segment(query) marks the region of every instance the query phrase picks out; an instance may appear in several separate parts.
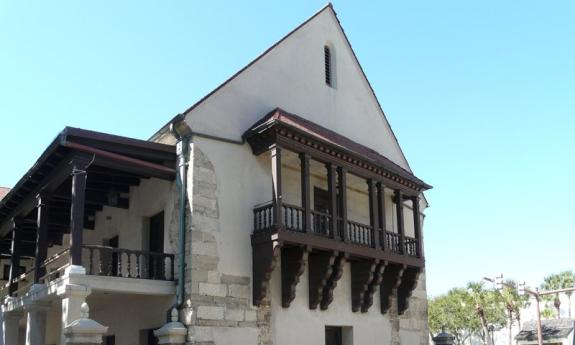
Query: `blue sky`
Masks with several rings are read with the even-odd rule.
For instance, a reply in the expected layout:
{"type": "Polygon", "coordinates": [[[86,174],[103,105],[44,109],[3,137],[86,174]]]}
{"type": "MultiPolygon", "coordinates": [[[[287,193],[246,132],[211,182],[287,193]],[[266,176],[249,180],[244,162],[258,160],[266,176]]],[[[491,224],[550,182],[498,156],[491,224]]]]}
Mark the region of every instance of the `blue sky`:
{"type": "MultiPolygon", "coordinates": [[[[484,1],[480,2],[458,1],[334,1],[334,7],[415,173],[436,188],[426,194],[431,204],[425,226],[428,289],[432,295],[497,272],[536,285],[546,273],[573,268],[574,219],[575,135],[575,5],[573,1],[484,1]]],[[[0,0],[0,85],[1,153],[0,185],[12,187],[64,125],[68,125],[146,139],[165,122],[195,102],[324,5],[322,1],[255,1],[249,2],[193,1],[156,1],[41,2],[0,0]]]]}

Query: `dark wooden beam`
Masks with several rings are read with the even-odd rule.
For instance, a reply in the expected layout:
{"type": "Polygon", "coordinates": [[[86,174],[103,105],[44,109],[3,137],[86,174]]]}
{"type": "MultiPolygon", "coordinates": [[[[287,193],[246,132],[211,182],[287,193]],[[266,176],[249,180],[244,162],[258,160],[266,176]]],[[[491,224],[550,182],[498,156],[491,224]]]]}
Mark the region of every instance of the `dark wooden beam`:
{"type": "Polygon", "coordinates": [[[282,306],[287,309],[295,298],[296,294],[296,288],[301,276],[305,270],[305,266],[307,261],[308,251],[306,247],[302,246],[293,246],[291,247],[285,247],[281,249],[281,275],[282,297],[282,306]]]}
{"type": "Polygon", "coordinates": [[[277,263],[277,259],[281,250],[281,245],[277,241],[255,242],[252,239],[252,255],[253,295],[253,305],[259,307],[268,295],[269,283],[273,271],[277,263]]]}
{"type": "Polygon", "coordinates": [[[301,186],[302,208],[304,209],[303,216],[303,228],[306,233],[311,233],[311,199],[310,176],[310,154],[303,153],[299,155],[300,159],[301,173],[301,186]]]}
{"type": "Polygon", "coordinates": [[[48,205],[49,195],[42,193],[37,196],[38,203],[37,208],[37,231],[36,246],[34,266],[34,282],[35,284],[39,283],[41,277],[43,277],[46,273],[43,263],[47,259],[48,238],[47,234],[48,230],[48,205]]]}
{"type": "Polygon", "coordinates": [[[374,277],[375,270],[377,266],[378,262],[374,260],[357,260],[350,263],[351,269],[351,288],[352,310],[354,312],[359,312],[364,304],[366,294],[374,277]]]}
{"type": "Polygon", "coordinates": [[[282,168],[281,164],[281,148],[277,146],[273,146],[270,151],[271,155],[272,182],[273,194],[274,216],[274,225],[278,228],[283,228],[283,220],[282,213],[283,215],[282,196],[282,176],[281,172],[282,168]]]}
{"type": "Polygon", "coordinates": [[[368,312],[369,308],[373,305],[373,296],[377,289],[381,284],[383,276],[383,272],[387,262],[383,261],[376,260],[377,265],[373,273],[373,278],[369,284],[367,290],[364,294],[364,298],[363,303],[361,307],[361,312],[364,313],[368,312]]]}
{"type": "Polygon", "coordinates": [[[403,273],[406,267],[405,265],[389,264],[385,267],[383,274],[380,287],[380,295],[381,313],[384,314],[391,308],[391,298],[395,293],[397,289],[401,282],[403,273]]]}
{"type": "Polygon", "coordinates": [[[347,171],[344,167],[338,167],[338,186],[341,206],[340,204],[340,210],[341,214],[339,216],[341,219],[341,230],[342,240],[347,243],[349,242],[349,235],[347,229],[347,178],[346,180],[347,171]]]}
{"type": "Polygon", "coordinates": [[[338,219],[337,210],[337,167],[333,164],[329,163],[326,164],[328,184],[328,192],[330,200],[329,208],[329,212],[331,217],[330,226],[330,234],[332,238],[337,238],[337,217],[338,219]]]}
{"type": "Polygon", "coordinates": [[[317,308],[323,297],[323,292],[328,280],[332,273],[334,263],[337,257],[338,252],[333,251],[329,252],[316,252],[308,254],[309,292],[309,308],[313,310],[317,308]]]}
{"type": "Polygon", "coordinates": [[[333,300],[333,293],[336,287],[338,282],[341,278],[343,274],[343,270],[348,256],[344,253],[338,253],[332,268],[332,272],[327,281],[323,290],[321,303],[320,304],[320,310],[327,310],[329,306],[333,300]]]}
{"type": "Polygon", "coordinates": [[[82,265],[82,248],[83,240],[84,218],[85,192],[87,174],[86,170],[93,161],[79,159],[73,161],[72,183],[71,194],[71,208],[70,229],[71,233],[70,240],[70,264],[80,266],[82,265]]]}
{"type": "Polygon", "coordinates": [[[420,269],[415,267],[408,267],[403,274],[401,283],[397,289],[398,309],[398,314],[400,315],[404,314],[409,307],[409,299],[413,291],[416,287],[418,282],[418,278],[420,273],[420,269]]]}
{"type": "Polygon", "coordinates": [[[20,272],[21,241],[20,236],[20,231],[18,231],[18,227],[20,224],[18,219],[13,219],[12,223],[13,223],[11,250],[10,266],[9,279],[9,295],[11,296],[18,288],[18,283],[13,280],[24,272],[20,272]]]}
{"type": "Polygon", "coordinates": [[[380,231],[379,242],[383,251],[388,250],[387,245],[385,239],[385,235],[387,230],[386,225],[386,221],[385,196],[385,187],[382,182],[378,182],[376,186],[377,190],[377,206],[379,213],[378,211],[380,231]]]}
{"type": "Polygon", "coordinates": [[[400,253],[405,255],[405,231],[404,227],[403,196],[401,190],[397,189],[395,190],[396,208],[397,228],[399,236],[400,248],[400,253]]]}
{"type": "Polygon", "coordinates": [[[380,249],[381,245],[379,239],[380,228],[379,225],[379,213],[377,198],[377,191],[376,182],[372,179],[367,179],[368,189],[369,205],[370,223],[371,229],[372,247],[376,249],[380,249]]]}
{"type": "Polygon", "coordinates": [[[421,222],[421,218],[419,202],[419,197],[413,197],[412,199],[413,207],[412,212],[413,210],[414,230],[414,235],[417,242],[417,257],[423,257],[423,250],[421,222]]]}

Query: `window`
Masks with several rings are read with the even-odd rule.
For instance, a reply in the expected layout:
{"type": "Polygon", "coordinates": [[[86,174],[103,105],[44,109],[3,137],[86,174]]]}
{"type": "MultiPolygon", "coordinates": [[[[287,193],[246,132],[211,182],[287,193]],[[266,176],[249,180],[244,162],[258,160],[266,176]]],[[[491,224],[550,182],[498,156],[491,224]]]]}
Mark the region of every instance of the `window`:
{"type": "Polygon", "coordinates": [[[329,326],[325,326],[325,345],[353,345],[353,327],[329,326]]]}
{"type": "Polygon", "coordinates": [[[332,62],[331,51],[329,47],[328,46],[324,46],[324,57],[325,77],[325,82],[328,86],[333,87],[332,74],[332,62]]]}
{"type": "Polygon", "coordinates": [[[115,336],[113,335],[103,336],[103,345],[115,345],[115,336]]]}
{"type": "MultiPolygon", "coordinates": [[[[5,264],[3,268],[3,274],[2,277],[4,278],[2,279],[7,281],[9,279],[10,267],[12,265],[6,264],[5,264]]],[[[18,275],[22,274],[26,272],[26,268],[23,266],[19,266],[19,273],[18,275]]]]}

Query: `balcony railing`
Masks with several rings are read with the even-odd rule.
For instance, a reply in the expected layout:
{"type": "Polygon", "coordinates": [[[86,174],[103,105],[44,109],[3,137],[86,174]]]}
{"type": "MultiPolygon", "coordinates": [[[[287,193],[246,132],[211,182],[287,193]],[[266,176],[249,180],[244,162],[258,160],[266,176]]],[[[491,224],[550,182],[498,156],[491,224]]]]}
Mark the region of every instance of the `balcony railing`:
{"type": "Polygon", "coordinates": [[[170,254],[126,249],[95,245],[84,245],[83,249],[87,259],[84,265],[88,275],[95,275],[142,279],[163,280],[174,281],[174,255],[170,254]]]}
{"type": "MultiPolygon", "coordinates": [[[[332,224],[333,218],[331,214],[311,210],[311,221],[309,232],[314,235],[332,238],[335,240],[344,240],[344,230],[350,243],[361,246],[376,248],[376,242],[386,250],[397,254],[418,257],[418,239],[407,236],[403,236],[403,249],[401,245],[402,241],[402,236],[396,232],[376,230],[372,226],[349,220],[343,225],[343,220],[337,217],[336,235],[332,234],[332,224]]],[[[304,216],[305,210],[301,207],[283,203],[282,205],[283,227],[285,230],[303,233],[307,233],[304,227],[304,216]]],[[[270,203],[254,208],[254,233],[272,232],[276,223],[274,217],[274,205],[270,203]]]]}

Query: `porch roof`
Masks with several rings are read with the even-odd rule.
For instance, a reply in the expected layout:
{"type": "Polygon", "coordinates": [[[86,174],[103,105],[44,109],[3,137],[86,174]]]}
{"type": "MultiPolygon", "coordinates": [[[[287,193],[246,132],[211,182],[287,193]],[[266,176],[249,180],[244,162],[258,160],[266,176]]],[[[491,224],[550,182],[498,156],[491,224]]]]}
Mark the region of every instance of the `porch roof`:
{"type": "Polygon", "coordinates": [[[306,119],[294,114],[289,113],[279,108],[276,108],[254,124],[243,135],[244,139],[249,140],[257,136],[276,126],[281,126],[298,132],[299,134],[326,144],[338,151],[346,153],[360,160],[364,160],[373,165],[414,184],[421,191],[433,188],[417,177],[409,171],[403,168],[384,156],[372,149],[356,142],[338,133],[306,119]]]}
{"type": "MultiPolygon", "coordinates": [[[[175,177],[176,146],[162,144],[76,128],[66,127],[50,144],[32,166],[17,183],[0,201],[0,238],[5,238],[11,229],[10,222],[13,217],[25,217],[34,210],[36,195],[43,191],[47,191],[49,185],[53,189],[67,182],[68,175],[63,171],[69,168],[71,158],[79,154],[89,157],[92,161],[90,168],[94,172],[105,177],[111,176],[108,181],[113,181],[115,186],[124,187],[121,183],[125,180],[154,177],[173,181],[175,177]],[[121,172],[121,178],[114,178],[121,172]]],[[[101,180],[98,185],[99,191],[94,193],[101,201],[107,180],[101,180]]],[[[0,248],[3,253],[6,248],[0,248]]],[[[124,184],[127,188],[130,183],[124,184]]]]}

